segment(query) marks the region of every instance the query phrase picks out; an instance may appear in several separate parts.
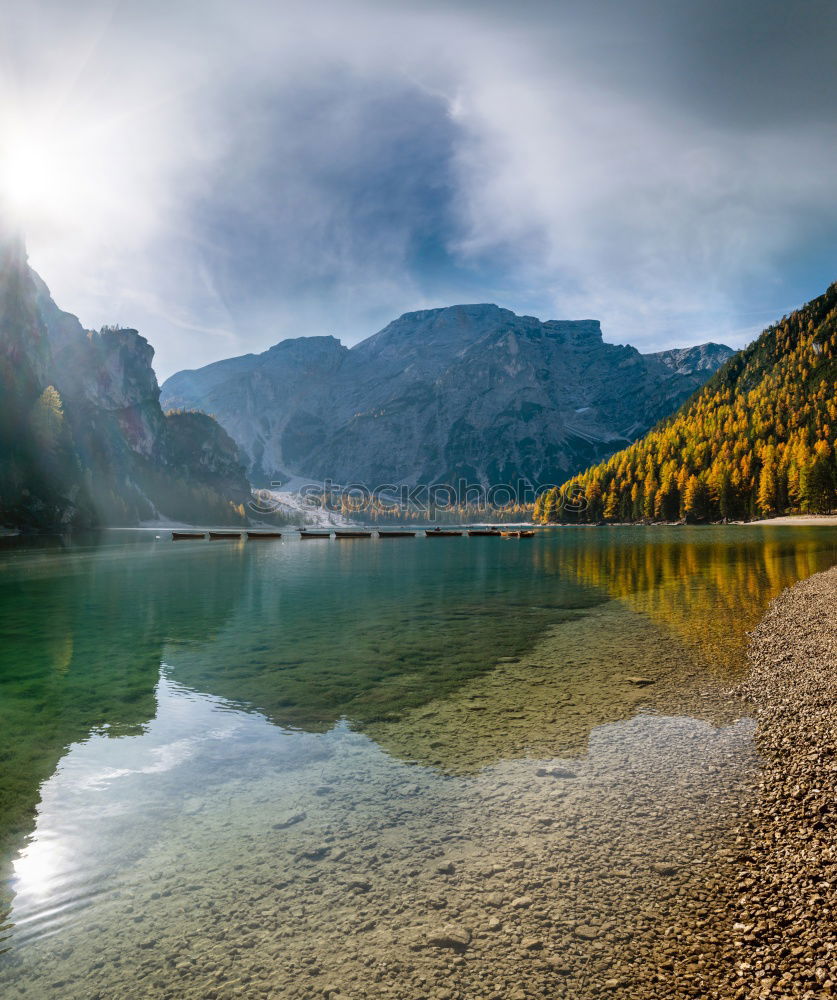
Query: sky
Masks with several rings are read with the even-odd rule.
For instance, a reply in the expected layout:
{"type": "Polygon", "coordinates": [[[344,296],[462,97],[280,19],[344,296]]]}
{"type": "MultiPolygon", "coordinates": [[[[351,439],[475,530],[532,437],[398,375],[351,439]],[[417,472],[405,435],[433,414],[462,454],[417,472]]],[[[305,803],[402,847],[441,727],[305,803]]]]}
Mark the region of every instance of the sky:
{"type": "Polygon", "coordinates": [[[649,351],[712,340],[742,347],[768,324],[837,280],[837,5],[830,0],[586,0],[447,0],[369,0],[120,2],[33,0],[0,7],[0,198],[25,231],[30,259],[62,308],[77,314],[88,329],[114,323],[137,328],[155,347],[158,376],[268,346],[292,336],[331,334],[352,345],[406,311],[467,302],[489,302],[544,319],[599,318],[606,340],[649,351]]]}

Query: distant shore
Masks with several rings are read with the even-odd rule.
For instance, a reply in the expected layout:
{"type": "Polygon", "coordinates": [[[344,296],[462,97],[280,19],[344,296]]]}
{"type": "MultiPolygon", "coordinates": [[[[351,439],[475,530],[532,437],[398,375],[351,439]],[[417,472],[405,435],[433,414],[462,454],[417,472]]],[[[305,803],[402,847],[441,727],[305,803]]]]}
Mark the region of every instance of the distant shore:
{"type": "Polygon", "coordinates": [[[615,527],[645,527],[722,526],[726,525],[741,526],[820,526],[829,527],[837,526],[837,514],[800,514],[798,515],[784,515],[771,518],[763,518],[754,520],[704,521],[688,524],[684,521],[651,521],[647,520],[625,521],[573,522],[568,521],[548,522],[534,522],[532,527],[582,527],[586,528],[615,527]]]}
{"type": "Polygon", "coordinates": [[[837,525],[837,514],[818,515],[814,514],[803,514],[799,515],[789,515],[766,519],[761,519],[742,523],[753,525],[812,525],[833,526],[837,525]]]}

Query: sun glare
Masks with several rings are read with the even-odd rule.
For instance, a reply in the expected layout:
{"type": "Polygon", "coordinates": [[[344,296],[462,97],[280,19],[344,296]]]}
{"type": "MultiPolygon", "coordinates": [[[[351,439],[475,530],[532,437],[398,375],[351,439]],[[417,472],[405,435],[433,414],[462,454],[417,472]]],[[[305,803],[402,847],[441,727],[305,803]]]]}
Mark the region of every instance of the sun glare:
{"type": "Polygon", "coordinates": [[[53,837],[35,838],[18,856],[13,863],[13,883],[16,895],[20,897],[45,897],[52,891],[56,880],[61,873],[63,857],[58,844],[53,837]]]}
{"type": "Polygon", "coordinates": [[[62,211],[64,200],[72,195],[67,188],[66,177],[62,171],[60,150],[49,138],[22,134],[15,136],[5,136],[0,164],[0,200],[16,222],[25,225],[62,211]]]}
{"type": "Polygon", "coordinates": [[[39,200],[47,194],[50,188],[49,166],[46,157],[31,148],[22,147],[10,151],[3,166],[2,177],[2,188],[7,206],[14,215],[24,217],[37,208],[39,200]]]}
{"type": "Polygon", "coordinates": [[[62,109],[62,114],[47,111],[28,113],[5,106],[0,98],[0,215],[24,234],[30,253],[38,252],[38,260],[67,253],[71,242],[77,254],[83,244],[99,246],[118,230],[122,245],[130,238],[140,240],[157,224],[155,211],[160,158],[166,147],[138,125],[135,115],[114,115],[104,104],[97,109],[86,105],[62,109]]]}
{"type": "Polygon", "coordinates": [[[4,213],[26,230],[63,226],[74,217],[81,205],[103,194],[95,190],[84,163],[89,151],[64,128],[36,128],[16,127],[7,121],[0,130],[0,204],[4,213]]]}

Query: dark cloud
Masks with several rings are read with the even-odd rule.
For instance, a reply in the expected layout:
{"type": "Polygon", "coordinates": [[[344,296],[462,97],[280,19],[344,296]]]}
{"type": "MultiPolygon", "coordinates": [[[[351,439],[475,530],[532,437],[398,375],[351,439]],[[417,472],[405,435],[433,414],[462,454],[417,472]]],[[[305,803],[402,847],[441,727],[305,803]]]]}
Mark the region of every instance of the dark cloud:
{"type": "Polygon", "coordinates": [[[340,69],[326,79],[299,79],[292,95],[256,95],[236,117],[236,139],[216,165],[211,184],[191,210],[195,228],[207,250],[204,258],[215,275],[231,314],[247,325],[247,311],[255,304],[264,318],[275,308],[277,285],[296,304],[327,298],[335,312],[335,323],[347,307],[374,314],[378,303],[351,302],[357,289],[402,284],[406,272],[417,289],[429,267],[454,266],[447,253],[454,179],[450,167],[456,135],[444,102],[396,78],[361,78],[340,69]]]}
{"type": "MultiPolygon", "coordinates": [[[[519,0],[514,5],[498,0],[462,4],[475,18],[490,19],[515,42],[521,41],[540,57],[573,58],[577,65],[587,64],[591,79],[658,104],[676,104],[718,122],[749,127],[788,120],[797,125],[810,117],[833,125],[837,66],[833,55],[837,34],[837,5],[829,0],[803,0],[797,4],[779,0],[689,0],[674,3],[661,0],[591,0],[586,4],[563,0],[519,0]]],[[[439,2],[437,10],[449,9],[449,3],[439,2]]]]}

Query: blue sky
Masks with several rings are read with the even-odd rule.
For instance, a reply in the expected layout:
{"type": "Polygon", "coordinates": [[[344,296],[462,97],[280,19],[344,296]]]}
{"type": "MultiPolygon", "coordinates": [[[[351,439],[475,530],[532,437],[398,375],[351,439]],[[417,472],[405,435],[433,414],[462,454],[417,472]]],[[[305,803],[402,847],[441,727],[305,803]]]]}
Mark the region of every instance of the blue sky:
{"type": "Polygon", "coordinates": [[[114,322],[137,327],[155,345],[159,375],[267,346],[292,335],[331,334],[355,343],[407,310],[486,300],[543,318],[599,318],[607,340],[649,350],[710,340],[741,346],[763,327],[837,278],[837,206],[833,191],[837,135],[834,53],[837,19],[833,3],[599,2],[307,2],[59,3],[35,0],[0,13],[0,142],[3,154],[26,152],[24,176],[39,177],[22,208],[31,261],[50,286],[57,301],[90,328],[114,322]]]}

